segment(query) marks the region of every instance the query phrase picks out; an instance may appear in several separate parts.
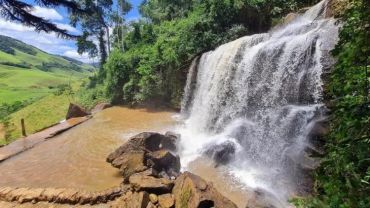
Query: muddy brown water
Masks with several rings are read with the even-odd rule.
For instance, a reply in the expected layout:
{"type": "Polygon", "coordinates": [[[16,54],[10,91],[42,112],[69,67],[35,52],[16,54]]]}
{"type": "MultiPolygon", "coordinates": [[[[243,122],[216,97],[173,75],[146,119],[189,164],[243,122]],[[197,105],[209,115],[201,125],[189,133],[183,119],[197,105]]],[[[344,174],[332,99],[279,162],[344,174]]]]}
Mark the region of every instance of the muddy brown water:
{"type": "Polygon", "coordinates": [[[54,138],[42,143],[31,149],[7,160],[0,164],[0,186],[44,188],[44,187],[67,188],[76,188],[93,191],[102,190],[116,186],[121,183],[122,179],[118,174],[118,170],[112,167],[109,163],[105,162],[107,155],[125,142],[132,135],[145,131],[155,131],[164,132],[174,125],[174,121],[172,118],[175,112],[163,111],[152,111],[144,109],[132,109],[121,107],[114,107],[98,113],[91,119],[54,138]]]}
{"type": "MultiPolygon", "coordinates": [[[[145,109],[131,109],[123,107],[114,107],[98,113],[91,119],[57,136],[46,141],[27,151],[0,163],[0,186],[42,188],[50,187],[57,188],[77,188],[82,190],[95,191],[103,190],[116,186],[122,182],[122,177],[118,175],[118,170],[105,161],[107,155],[128,140],[128,138],[138,133],[145,131],[154,131],[163,133],[174,128],[176,122],[174,118],[176,112],[166,111],[153,111],[145,109]]],[[[188,170],[199,175],[208,181],[212,182],[217,189],[225,196],[234,202],[240,207],[244,207],[248,199],[248,194],[229,178],[227,175],[223,174],[222,168],[214,168],[213,163],[205,158],[200,158],[189,165],[188,170]]]]}

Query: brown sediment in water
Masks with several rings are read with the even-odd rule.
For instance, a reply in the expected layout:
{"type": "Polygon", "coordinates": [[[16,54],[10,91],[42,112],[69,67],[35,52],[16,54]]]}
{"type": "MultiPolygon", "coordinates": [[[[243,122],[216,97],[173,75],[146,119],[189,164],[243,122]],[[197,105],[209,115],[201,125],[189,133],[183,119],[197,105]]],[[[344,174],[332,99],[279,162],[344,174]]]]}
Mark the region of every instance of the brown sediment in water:
{"type": "Polygon", "coordinates": [[[227,175],[225,170],[224,172],[222,167],[215,168],[215,163],[207,158],[201,157],[194,161],[189,164],[189,171],[203,178],[212,183],[217,190],[227,198],[234,202],[238,207],[243,208],[245,207],[252,196],[250,190],[246,190],[241,187],[237,182],[231,180],[231,176],[227,175]]]}
{"type": "Polygon", "coordinates": [[[5,161],[0,164],[0,186],[42,188],[50,187],[59,188],[75,188],[94,191],[97,190],[102,190],[116,186],[122,182],[122,177],[118,175],[118,170],[110,166],[105,160],[108,154],[121,145],[126,139],[135,134],[144,131],[164,131],[169,130],[175,124],[171,116],[175,113],[168,111],[157,111],[142,109],[131,109],[123,107],[113,107],[98,113],[91,119],[68,131],[42,143],[33,148],[5,161]]]}
{"type": "Polygon", "coordinates": [[[79,117],[77,118],[72,118],[68,120],[52,126],[41,131],[19,139],[4,147],[0,149],[0,162],[1,162],[12,157],[25,151],[32,148],[38,144],[65,131],[78,125],[84,122],[90,118],[88,117],[79,117]]]}
{"type": "MultiPolygon", "coordinates": [[[[61,134],[41,143],[35,147],[16,156],[7,160],[0,164],[0,187],[6,187],[55,188],[72,188],[90,191],[99,191],[111,188],[116,186],[122,182],[122,176],[118,175],[118,170],[112,167],[105,160],[108,154],[121,145],[131,136],[144,131],[164,132],[172,129],[176,123],[172,117],[174,112],[164,110],[152,109],[133,109],[122,107],[113,107],[98,113],[91,119],[61,134]]],[[[244,207],[249,197],[247,193],[231,180],[229,176],[223,173],[222,168],[214,168],[214,163],[204,158],[200,158],[188,166],[190,171],[213,183],[215,187],[218,191],[238,205],[238,207],[244,207]]]]}

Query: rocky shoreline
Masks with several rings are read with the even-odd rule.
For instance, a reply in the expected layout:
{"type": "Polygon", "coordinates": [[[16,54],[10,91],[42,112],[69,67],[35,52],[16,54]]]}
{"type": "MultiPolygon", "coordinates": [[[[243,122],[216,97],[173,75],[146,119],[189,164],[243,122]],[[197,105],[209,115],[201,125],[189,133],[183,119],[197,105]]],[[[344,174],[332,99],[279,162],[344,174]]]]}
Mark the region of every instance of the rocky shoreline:
{"type": "Polygon", "coordinates": [[[16,188],[6,187],[0,188],[0,201],[5,202],[10,202],[14,204],[28,204],[36,206],[40,204],[81,206],[84,205],[102,205],[106,207],[154,208],[172,208],[176,207],[185,208],[207,208],[213,207],[234,208],[238,207],[232,202],[223,196],[214,188],[212,184],[207,182],[200,177],[189,172],[180,173],[180,158],[175,154],[177,147],[175,146],[180,136],[169,132],[164,135],[150,132],[144,132],[133,137],[127,142],[113,152],[107,157],[107,161],[120,170],[123,182],[118,186],[104,191],[96,192],[88,192],[74,189],[54,188],[16,188]]]}
{"type": "MultiPolygon", "coordinates": [[[[51,206],[56,207],[114,207],[143,208],[209,208],[213,207],[232,208],[237,208],[236,204],[221,194],[214,186],[197,175],[187,172],[180,172],[181,166],[179,157],[176,153],[178,149],[177,145],[181,136],[171,132],[164,134],[150,132],[143,132],[132,137],[121,146],[107,156],[106,161],[119,170],[122,179],[122,183],[103,191],[89,191],[72,188],[37,188],[15,187],[0,187],[0,207],[47,207],[51,206]]],[[[210,147],[206,154],[215,161],[216,165],[227,163],[232,157],[235,150],[233,146],[223,145],[210,147]]],[[[264,192],[260,190],[250,192],[252,198],[248,199],[247,208],[262,207],[274,207],[264,192]]],[[[70,120],[77,119],[76,126],[92,117],[90,116],[79,117],[83,109],[78,106],[71,105],[68,113],[70,120]]],[[[111,106],[102,103],[91,113],[94,114],[111,106]]],[[[47,138],[42,137],[40,142],[57,135],[50,129],[43,130],[49,132],[47,138]]],[[[12,147],[16,142],[5,147],[12,147]]],[[[84,115],[90,114],[85,111],[84,115]]],[[[39,134],[29,136],[34,137],[39,134]]],[[[5,151],[4,146],[1,150],[5,151]]]]}
{"type": "Polygon", "coordinates": [[[180,173],[180,158],[175,154],[176,148],[176,144],[180,136],[170,132],[168,132],[164,135],[156,133],[145,132],[132,137],[128,142],[109,155],[107,159],[114,167],[119,168],[124,180],[122,186],[127,186],[128,191],[123,196],[120,205],[124,207],[139,207],[154,208],[158,207],[165,208],[177,207],[202,208],[215,207],[234,208],[238,207],[232,202],[223,196],[214,188],[212,184],[208,183],[200,177],[188,172],[180,173]],[[133,206],[134,201],[136,205],[133,206]]]}

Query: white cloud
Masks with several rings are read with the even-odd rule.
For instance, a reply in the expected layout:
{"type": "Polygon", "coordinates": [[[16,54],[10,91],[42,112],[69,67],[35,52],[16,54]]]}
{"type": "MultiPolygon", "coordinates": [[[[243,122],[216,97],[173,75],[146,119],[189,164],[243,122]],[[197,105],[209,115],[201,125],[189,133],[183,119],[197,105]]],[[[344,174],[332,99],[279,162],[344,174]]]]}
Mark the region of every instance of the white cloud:
{"type": "Polygon", "coordinates": [[[48,20],[63,20],[63,16],[58,13],[55,9],[41,7],[39,6],[34,6],[33,11],[32,9],[31,13],[36,16],[41,17],[48,20]]]}
{"type": "MultiPolygon", "coordinates": [[[[89,60],[86,55],[81,56],[77,55],[75,42],[72,40],[67,40],[58,38],[56,34],[52,32],[50,33],[41,32],[39,33],[34,31],[34,29],[15,22],[10,22],[0,18],[0,35],[5,35],[17,39],[26,43],[34,46],[42,50],[52,54],[65,55],[72,58],[85,62],[92,62],[92,60],[89,60]]],[[[57,24],[71,32],[79,32],[75,28],[66,26],[65,24],[57,24]]]]}
{"type": "Polygon", "coordinates": [[[71,33],[79,33],[80,31],[68,24],[59,23],[55,23],[59,28],[64,29],[71,33]]]}
{"type": "Polygon", "coordinates": [[[32,29],[23,25],[19,24],[17,24],[4,20],[5,19],[0,19],[0,30],[1,28],[0,33],[3,30],[11,30],[19,32],[30,31],[32,31],[32,29]]]}

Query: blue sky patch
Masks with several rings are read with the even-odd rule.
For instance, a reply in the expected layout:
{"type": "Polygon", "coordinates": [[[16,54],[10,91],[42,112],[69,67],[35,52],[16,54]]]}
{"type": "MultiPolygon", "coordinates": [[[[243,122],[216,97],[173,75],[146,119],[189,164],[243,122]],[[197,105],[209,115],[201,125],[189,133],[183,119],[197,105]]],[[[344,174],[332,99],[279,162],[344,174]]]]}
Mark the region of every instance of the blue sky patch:
{"type": "MultiPolygon", "coordinates": [[[[54,33],[49,33],[41,32],[39,33],[35,32],[33,28],[27,27],[21,24],[7,21],[0,17],[0,34],[8,36],[22,41],[26,43],[34,46],[40,49],[49,53],[71,57],[87,63],[97,61],[88,58],[87,54],[79,55],[77,52],[75,41],[62,39],[57,37],[54,33]]],[[[81,33],[79,28],[74,28],[69,25],[69,20],[66,8],[57,7],[59,8],[49,8],[41,7],[35,4],[33,0],[25,0],[25,2],[29,3],[36,6],[33,12],[36,16],[43,17],[57,24],[61,28],[65,29],[75,34],[79,34],[81,33]]],[[[138,8],[142,0],[131,0],[133,8],[126,16],[126,21],[131,21],[140,18],[139,10],[138,8]]]]}

